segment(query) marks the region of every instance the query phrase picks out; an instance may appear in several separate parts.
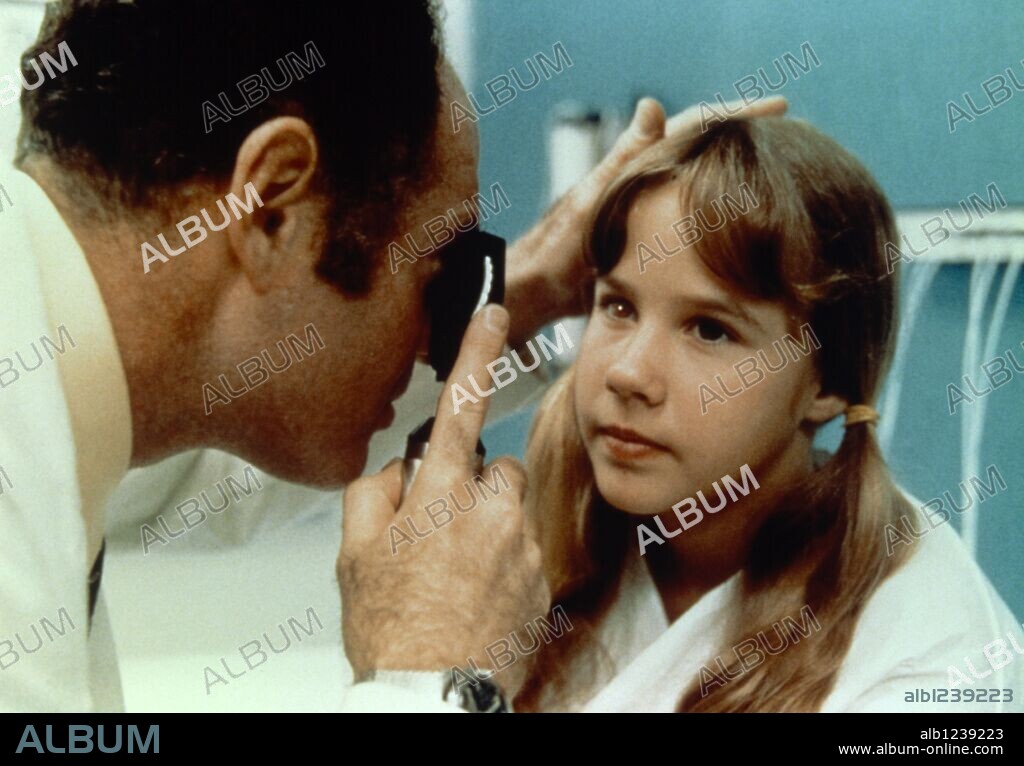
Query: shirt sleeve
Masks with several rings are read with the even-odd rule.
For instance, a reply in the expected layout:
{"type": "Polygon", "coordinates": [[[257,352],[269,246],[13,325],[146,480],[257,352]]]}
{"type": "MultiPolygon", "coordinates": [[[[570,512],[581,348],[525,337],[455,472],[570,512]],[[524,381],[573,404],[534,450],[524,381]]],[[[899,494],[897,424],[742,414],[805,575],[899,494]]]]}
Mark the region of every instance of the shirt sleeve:
{"type": "Polygon", "coordinates": [[[919,541],[919,548],[905,565],[880,586],[863,612],[832,698],[838,703],[828,708],[844,712],[1009,712],[1019,710],[1024,664],[1013,648],[1024,645],[1024,634],[1010,610],[965,548],[956,532],[946,524],[931,529],[919,541]]]}
{"type": "Polygon", "coordinates": [[[86,542],[74,469],[75,461],[69,428],[59,415],[61,400],[54,380],[48,379],[46,367],[32,372],[36,380],[15,380],[8,390],[0,392],[0,459],[9,483],[0,478],[0,604],[0,710],[20,712],[87,712],[93,709],[89,675],[88,616],[86,542]]]}
{"type": "Polygon", "coordinates": [[[34,380],[12,380],[0,398],[0,456],[7,481],[0,477],[0,597],[0,710],[23,712],[79,712],[92,710],[89,674],[88,616],[86,546],[69,424],[64,416],[59,386],[54,375],[55,366],[33,371],[34,380]]]}
{"type": "Polygon", "coordinates": [[[343,698],[339,712],[352,713],[453,713],[468,712],[453,704],[447,703],[422,692],[418,692],[377,681],[365,681],[349,687],[343,698]]]}

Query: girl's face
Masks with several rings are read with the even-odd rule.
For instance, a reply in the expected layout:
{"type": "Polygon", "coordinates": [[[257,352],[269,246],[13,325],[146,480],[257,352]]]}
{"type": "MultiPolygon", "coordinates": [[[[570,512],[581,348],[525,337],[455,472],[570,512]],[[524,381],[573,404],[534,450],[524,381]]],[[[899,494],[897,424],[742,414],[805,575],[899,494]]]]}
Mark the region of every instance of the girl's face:
{"type": "Polygon", "coordinates": [[[594,307],[578,354],[575,390],[577,423],[591,461],[599,491],[616,508],[637,515],[659,514],[702,489],[710,504],[718,502],[711,483],[729,475],[741,483],[740,467],[747,463],[762,488],[756,495],[768,499],[809,469],[813,425],[834,417],[844,406],[841,401],[820,395],[813,355],[794,351],[783,369],[771,373],[757,356],[760,349],[774,368],[780,364],[778,351],[787,333],[810,349],[799,328],[803,321],[788,315],[782,304],[743,297],[710,272],[690,246],[661,262],[648,260],[641,274],[637,254],[640,242],[659,252],[655,234],[669,251],[681,245],[670,227],[681,218],[678,183],[667,183],[638,195],[628,217],[625,251],[615,268],[596,283],[594,307]],[[753,356],[764,377],[748,371],[746,388],[734,366],[753,356]],[[703,415],[700,385],[705,384],[721,398],[713,402],[705,389],[703,415]],[[725,395],[716,376],[726,385],[735,398],[725,395]]]}

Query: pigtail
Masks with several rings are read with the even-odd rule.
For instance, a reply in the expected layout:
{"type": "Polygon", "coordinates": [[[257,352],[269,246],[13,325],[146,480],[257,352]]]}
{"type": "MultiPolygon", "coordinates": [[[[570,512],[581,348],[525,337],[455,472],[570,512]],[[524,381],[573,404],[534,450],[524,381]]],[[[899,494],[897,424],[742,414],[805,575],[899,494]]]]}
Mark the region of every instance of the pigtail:
{"type": "Polygon", "coordinates": [[[755,536],[743,578],[742,608],[727,632],[730,642],[719,649],[725,673],[709,657],[698,678],[691,680],[678,705],[679,712],[816,712],[832,689],[851,642],[862,608],[877,586],[911,556],[914,546],[902,546],[888,555],[883,542],[886,528],[902,516],[916,513],[891,480],[870,423],[849,425],[838,451],[800,487],[796,488],[755,536]],[[746,650],[733,651],[745,643],[746,650]]]}
{"type": "Polygon", "coordinates": [[[602,645],[596,639],[593,628],[611,603],[627,551],[628,536],[625,516],[608,509],[597,496],[592,468],[575,421],[574,386],[575,364],[552,385],[536,411],[524,462],[530,480],[524,504],[541,546],[544,569],[552,595],[552,605],[560,605],[569,613],[573,629],[558,641],[539,647],[530,674],[514,702],[516,710],[568,711],[581,705],[594,688],[611,680],[615,668],[602,645]]]}

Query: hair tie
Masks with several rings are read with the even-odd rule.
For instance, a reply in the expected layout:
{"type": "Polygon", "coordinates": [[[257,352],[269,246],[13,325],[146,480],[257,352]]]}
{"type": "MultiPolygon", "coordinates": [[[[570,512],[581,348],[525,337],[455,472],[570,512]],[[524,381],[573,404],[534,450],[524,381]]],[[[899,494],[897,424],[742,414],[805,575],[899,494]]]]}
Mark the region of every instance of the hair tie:
{"type": "Polygon", "coordinates": [[[859,404],[855,404],[848,407],[845,411],[845,419],[844,428],[853,425],[861,423],[876,423],[879,419],[879,415],[877,411],[869,405],[859,404]]]}

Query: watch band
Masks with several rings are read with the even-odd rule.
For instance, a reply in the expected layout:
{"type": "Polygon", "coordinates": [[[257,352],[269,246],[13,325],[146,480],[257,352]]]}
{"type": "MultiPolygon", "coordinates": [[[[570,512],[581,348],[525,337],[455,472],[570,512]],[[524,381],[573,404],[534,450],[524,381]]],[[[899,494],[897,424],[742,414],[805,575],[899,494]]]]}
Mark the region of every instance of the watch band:
{"type": "Polygon", "coordinates": [[[453,668],[450,672],[432,671],[370,670],[365,680],[377,681],[456,705],[469,712],[512,712],[512,708],[501,689],[493,679],[494,671],[471,668],[453,668]]]}

